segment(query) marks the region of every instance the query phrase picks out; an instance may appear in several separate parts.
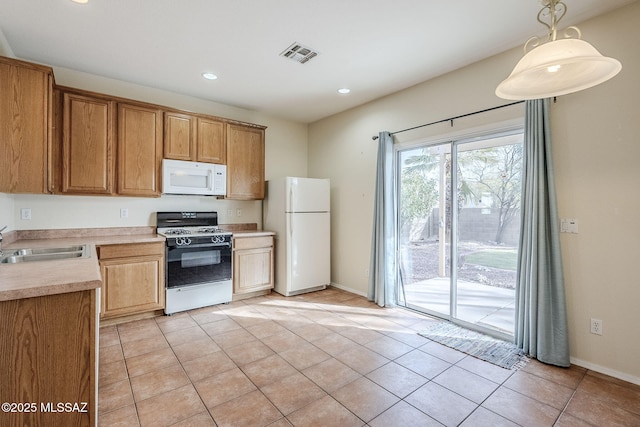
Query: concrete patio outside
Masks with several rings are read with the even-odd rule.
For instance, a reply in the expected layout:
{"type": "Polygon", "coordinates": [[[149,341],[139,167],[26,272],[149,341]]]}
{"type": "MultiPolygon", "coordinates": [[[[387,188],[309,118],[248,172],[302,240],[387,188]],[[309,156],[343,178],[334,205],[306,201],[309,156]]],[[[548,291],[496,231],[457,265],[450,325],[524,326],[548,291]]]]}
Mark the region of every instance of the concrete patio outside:
{"type": "MultiPolygon", "coordinates": [[[[514,332],[515,300],[515,290],[466,281],[457,280],[457,319],[512,336],[514,332]]],[[[441,277],[416,282],[405,286],[405,293],[407,305],[414,309],[423,310],[448,316],[450,309],[450,277],[441,277]]]]}

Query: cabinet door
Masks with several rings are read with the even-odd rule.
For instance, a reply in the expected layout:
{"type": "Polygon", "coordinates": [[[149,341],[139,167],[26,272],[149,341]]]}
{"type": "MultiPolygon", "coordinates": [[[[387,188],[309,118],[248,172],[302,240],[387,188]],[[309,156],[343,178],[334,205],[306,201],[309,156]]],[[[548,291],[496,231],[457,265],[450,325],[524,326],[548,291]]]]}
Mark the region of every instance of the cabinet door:
{"type": "Polygon", "coordinates": [[[252,292],[269,289],[273,288],[273,248],[270,247],[245,250],[237,250],[234,254],[234,275],[233,279],[234,289],[234,293],[239,294],[252,292]]]}
{"type": "Polygon", "coordinates": [[[232,124],[227,124],[227,199],[242,199],[247,200],[264,198],[264,129],[232,124]]]}
{"type": "Polygon", "coordinates": [[[160,196],[160,186],[162,151],[162,110],[127,104],[118,104],[118,194],[136,196],[160,196]]]}
{"type": "Polygon", "coordinates": [[[194,117],[189,115],[171,112],[165,112],[164,121],[164,150],[163,157],[168,159],[183,160],[196,160],[196,121],[194,117]]]}
{"type": "Polygon", "coordinates": [[[52,77],[51,73],[22,66],[16,61],[7,60],[0,62],[0,192],[13,193],[46,193],[48,189],[47,151],[50,143],[51,131],[51,109],[52,77]]]}
{"type": "Polygon", "coordinates": [[[163,265],[161,256],[140,256],[135,257],[105,260],[100,262],[103,282],[102,290],[101,313],[101,318],[107,318],[146,312],[164,308],[165,297],[164,292],[164,281],[162,277],[163,265]]]}
{"type": "Polygon", "coordinates": [[[108,100],[70,93],[64,93],[63,100],[63,142],[62,165],[62,192],[67,193],[112,194],[114,189],[114,169],[115,165],[113,136],[114,132],[114,103],[108,100]]]}
{"type": "Polygon", "coordinates": [[[96,367],[96,290],[87,290],[6,301],[0,301],[0,375],[1,381],[0,402],[15,402],[26,407],[31,402],[38,406],[30,410],[19,410],[13,413],[0,413],[0,426],[94,426],[97,408],[96,395],[97,376],[96,367]],[[86,411],[56,411],[58,402],[86,403],[86,411]]]}
{"type": "Polygon", "coordinates": [[[225,125],[223,122],[202,118],[197,118],[197,161],[202,162],[222,164],[226,164],[226,154],[225,125]]]}

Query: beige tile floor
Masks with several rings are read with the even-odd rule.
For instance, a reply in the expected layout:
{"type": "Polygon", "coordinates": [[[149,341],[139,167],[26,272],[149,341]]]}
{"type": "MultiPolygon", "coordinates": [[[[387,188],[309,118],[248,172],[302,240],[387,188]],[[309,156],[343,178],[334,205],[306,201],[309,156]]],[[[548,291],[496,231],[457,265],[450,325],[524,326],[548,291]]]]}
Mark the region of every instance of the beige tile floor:
{"type": "Polygon", "coordinates": [[[585,426],[640,426],[640,386],[627,383],[575,366],[568,369],[551,367],[533,360],[521,371],[505,370],[430,341],[416,334],[433,320],[403,309],[382,309],[358,296],[335,289],[330,289],[287,299],[276,294],[178,314],[102,328],[100,333],[99,424],[103,426],[350,426],[585,426]]]}

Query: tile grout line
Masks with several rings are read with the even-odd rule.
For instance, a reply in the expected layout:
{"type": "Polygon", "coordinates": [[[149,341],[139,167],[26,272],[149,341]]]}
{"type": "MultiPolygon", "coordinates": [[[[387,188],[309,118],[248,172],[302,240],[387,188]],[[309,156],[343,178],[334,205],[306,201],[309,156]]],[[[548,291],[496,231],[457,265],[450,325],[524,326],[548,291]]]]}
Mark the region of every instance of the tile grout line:
{"type": "MultiPolygon", "coordinates": [[[[156,323],[169,347],[179,363],[182,370],[185,375],[189,380],[189,384],[191,385],[198,396],[198,398],[213,421],[213,414],[211,414],[209,409],[203,400],[194,384],[192,379],[189,376],[184,367],[183,363],[180,359],[176,353],[172,344],[167,339],[164,331],[160,327],[156,317],[156,323]]],[[[173,425],[184,421],[197,415],[198,414],[179,420],[175,423],[171,424],[173,425]]],[[[165,392],[166,394],[174,390],[170,390],[165,392]]],[[[189,318],[193,320],[191,316],[189,313],[189,318]]],[[[171,320],[165,319],[166,322],[171,320]]],[[[200,327],[199,323],[197,327],[200,327]]],[[[136,403],[136,409],[137,407],[137,401],[136,403]]]]}

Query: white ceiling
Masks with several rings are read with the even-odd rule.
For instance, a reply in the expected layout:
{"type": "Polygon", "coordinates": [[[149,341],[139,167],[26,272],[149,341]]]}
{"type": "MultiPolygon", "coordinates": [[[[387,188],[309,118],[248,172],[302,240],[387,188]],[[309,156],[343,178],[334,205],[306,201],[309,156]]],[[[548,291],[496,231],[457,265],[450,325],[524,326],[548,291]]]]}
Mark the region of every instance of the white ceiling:
{"type": "MultiPolygon", "coordinates": [[[[300,122],[312,122],[408,87],[522,44],[533,34],[545,34],[545,28],[535,20],[541,5],[540,0],[136,0],[91,0],[83,6],[68,0],[0,0],[0,29],[15,57],[171,91],[262,112],[300,122]],[[303,65],[278,55],[295,41],[312,48],[320,55],[303,65]],[[218,74],[219,80],[206,81],[200,75],[206,71],[218,74]],[[339,95],[337,89],[348,86],[352,91],[349,95],[339,95]]],[[[560,27],[567,26],[630,3],[636,0],[565,0],[569,10],[560,27]]]]}

